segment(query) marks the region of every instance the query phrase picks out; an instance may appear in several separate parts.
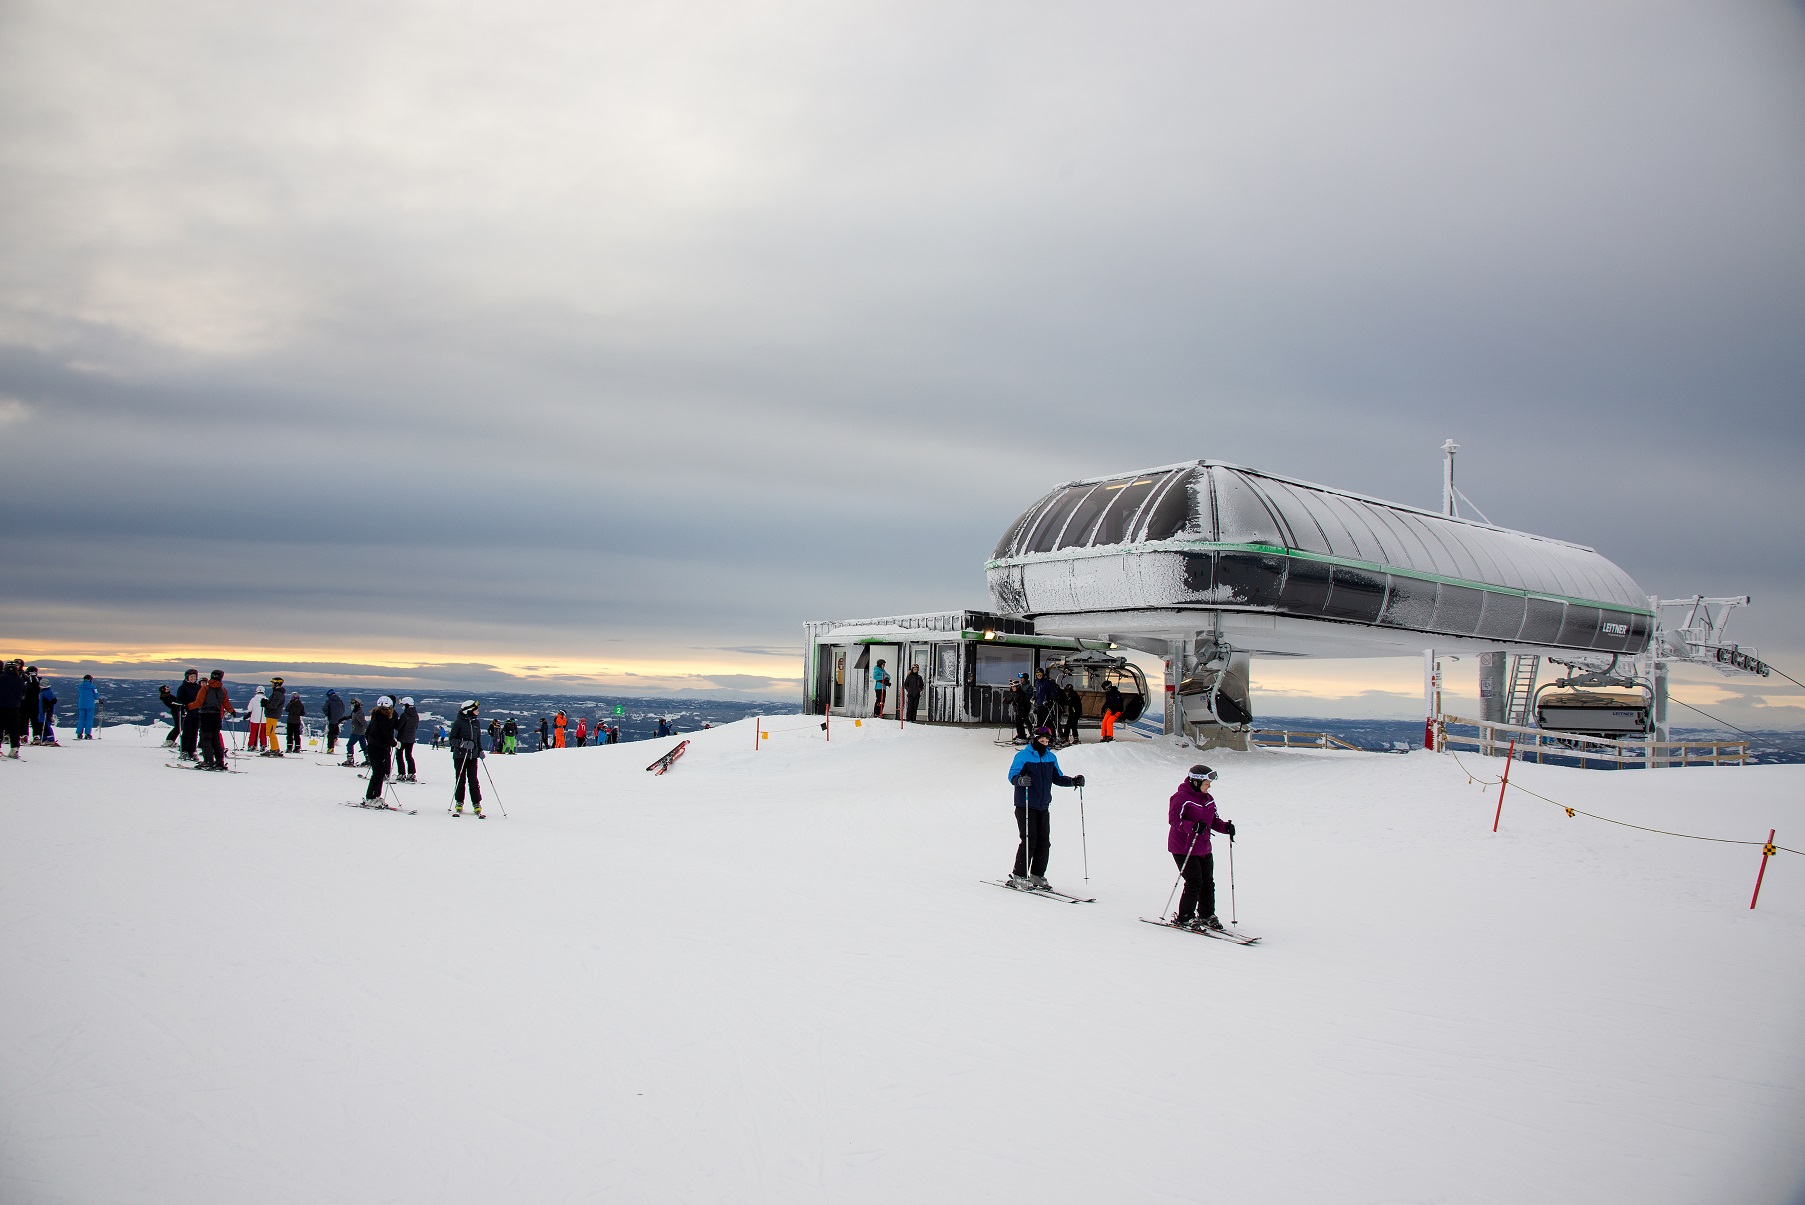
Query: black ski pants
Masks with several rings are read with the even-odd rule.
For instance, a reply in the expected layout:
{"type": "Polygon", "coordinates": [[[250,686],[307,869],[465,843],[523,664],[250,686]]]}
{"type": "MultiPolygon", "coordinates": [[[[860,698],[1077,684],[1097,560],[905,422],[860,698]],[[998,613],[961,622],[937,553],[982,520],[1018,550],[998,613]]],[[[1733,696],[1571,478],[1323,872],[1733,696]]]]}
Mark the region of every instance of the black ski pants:
{"type": "Polygon", "coordinates": [[[329,754],[335,751],[339,735],[339,729],[344,720],[330,721],[326,726],[327,750],[329,754]]]}
{"type": "Polygon", "coordinates": [[[1061,708],[1061,721],[1060,734],[1063,739],[1075,743],[1079,738],[1079,719],[1081,712],[1077,707],[1066,706],[1061,708]]]}
{"type": "Polygon", "coordinates": [[[167,718],[171,725],[171,730],[166,739],[165,744],[175,744],[179,739],[182,728],[182,711],[174,705],[169,705],[167,718]]]}
{"type": "Polygon", "coordinates": [[[905,693],[906,709],[906,721],[910,723],[916,723],[921,696],[919,691],[912,693],[905,693]]]}
{"type": "Polygon", "coordinates": [[[286,726],[286,752],[293,753],[298,753],[302,751],[302,727],[300,719],[289,719],[286,726]]]}
{"type": "Polygon", "coordinates": [[[5,738],[14,753],[19,749],[22,725],[22,711],[16,707],[0,708],[0,736],[5,738]]]}
{"type": "Polygon", "coordinates": [[[226,763],[226,751],[222,733],[222,716],[220,712],[196,712],[197,718],[197,735],[200,755],[204,763],[224,767],[226,763]]]}
{"type": "Polygon", "coordinates": [[[471,802],[480,809],[481,801],[480,787],[478,778],[480,759],[473,755],[453,755],[456,773],[456,785],[454,793],[454,802],[461,806],[465,799],[466,783],[468,785],[471,802]]]}
{"type": "Polygon", "coordinates": [[[366,800],[376,801],[381,799],[385,783],[391,771],[391,750],[387,748],[366,747],[366,758],[370,770],[368,787],[365,795],[366,800]]]}
{"type": "Polygon", "coordinates": [[[1018,876],[1031,873],[1044,875],[1050,852],[1050,809],[1033,809],[1018,804],[1014,809],[1020,840],[1015,859],[1013,873],[1018,876]]]}
{"type": "Polygon", "coordinates": [[[200,712],[186,709],[182,713],[180,748],[182,754],[192,757],[196,754],[197,744],[200,727],[200,712]]]}
{"type": "Polygon", "coordinates": [[[411,777],[416,774],[416,768],[413,750],[415,742],[409,741],[398,745],[396,757],[396,773],[402,776],[411,777]]]}
{"type": "Polygon", "coordinates": [[[1192,855],[1172,854],[1175,865],[1179,866],[1184,880],[1184,889],[1180,899],[1177,919],[1182,921],[1215,915],[1215,893],[1213,877],[1213,854],[1192,855]]]}

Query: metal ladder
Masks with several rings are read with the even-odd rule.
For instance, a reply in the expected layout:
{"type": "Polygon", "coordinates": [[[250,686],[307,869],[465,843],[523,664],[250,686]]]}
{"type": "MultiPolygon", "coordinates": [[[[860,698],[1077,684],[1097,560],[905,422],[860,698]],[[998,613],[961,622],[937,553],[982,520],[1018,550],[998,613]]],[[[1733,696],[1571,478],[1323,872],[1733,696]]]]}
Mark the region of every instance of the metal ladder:
{"type": "Polygon", "coordinates": [[[1533,718],[1530,713],[1534,697],[1540,659],[1539,655],[1514,654],[1511,658],[1508,683],[1506,722],[1513,725],[1528,726],[1533,718]]]}

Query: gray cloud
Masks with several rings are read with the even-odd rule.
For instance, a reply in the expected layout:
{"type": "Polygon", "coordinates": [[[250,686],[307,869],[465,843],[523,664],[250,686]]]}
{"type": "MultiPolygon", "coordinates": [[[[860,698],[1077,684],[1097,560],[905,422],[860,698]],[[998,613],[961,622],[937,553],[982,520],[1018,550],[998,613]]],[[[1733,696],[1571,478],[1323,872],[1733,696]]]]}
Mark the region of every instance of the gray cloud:
{"type": "Polygon", "coordinates": [[[1496,6],[1083,6],[535,5],[443,15],[417,6],[16,5],[0,40],[0,386],[7,472],[0,636],[94,647],[175,635],[223,647],[441,647],[475,662],[503,647],[556,659],[631,649],[689,657],[699,642],[742,657],[795,642],[802,618],[982,604],[981,562],[1011,517],[1056,480],[1211,455],[1406,501],[1434,503],[1440,438],[1461,439],[1463,488],[1499,522],[1596,544],[1654,591],[1756,592],[1744,638],[1805,662],[1790,615],[1805,598],[1797,465],[1805,440],[1805,29],[1796,7],[1750,3],[1496,6]]]}

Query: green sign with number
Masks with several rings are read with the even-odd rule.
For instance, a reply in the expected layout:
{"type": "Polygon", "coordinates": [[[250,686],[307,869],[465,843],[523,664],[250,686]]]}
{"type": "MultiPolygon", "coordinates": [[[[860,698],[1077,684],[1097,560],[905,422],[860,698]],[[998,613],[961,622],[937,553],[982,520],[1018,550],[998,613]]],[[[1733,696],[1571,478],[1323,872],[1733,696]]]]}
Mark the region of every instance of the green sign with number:
{"type": "Polygon", "coordinates": [[[625,713],[623,705],[616,705],[614,708],[614,715],[621,718],[625,713]]]}

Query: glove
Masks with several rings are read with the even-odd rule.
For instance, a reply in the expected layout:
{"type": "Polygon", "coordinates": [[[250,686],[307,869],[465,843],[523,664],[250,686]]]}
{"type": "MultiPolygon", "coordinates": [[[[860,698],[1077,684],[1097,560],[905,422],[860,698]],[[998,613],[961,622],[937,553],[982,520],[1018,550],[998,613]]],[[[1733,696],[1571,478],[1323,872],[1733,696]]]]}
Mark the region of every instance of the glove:
{"type": "Polygon", "coordinates": [[[1026,788],[1032,786],[1034,781],[1033,776],[1027,773],[1023,773],[1014,780],[1018,787],[1026,788]]]}
{"type": "Polygon", "coordinates": [[[1231,821],[1226,823],[1226,835],[1233,841],[1236,835],[1236,825],[1231,821]]]}
{"type": "Polygon", "coordinates": [[[1073,777],[1072,782],[1076,787],[1081,788],[1085,786],[1086,780],[1084,774],[1080,774],[1073,777]]]}

